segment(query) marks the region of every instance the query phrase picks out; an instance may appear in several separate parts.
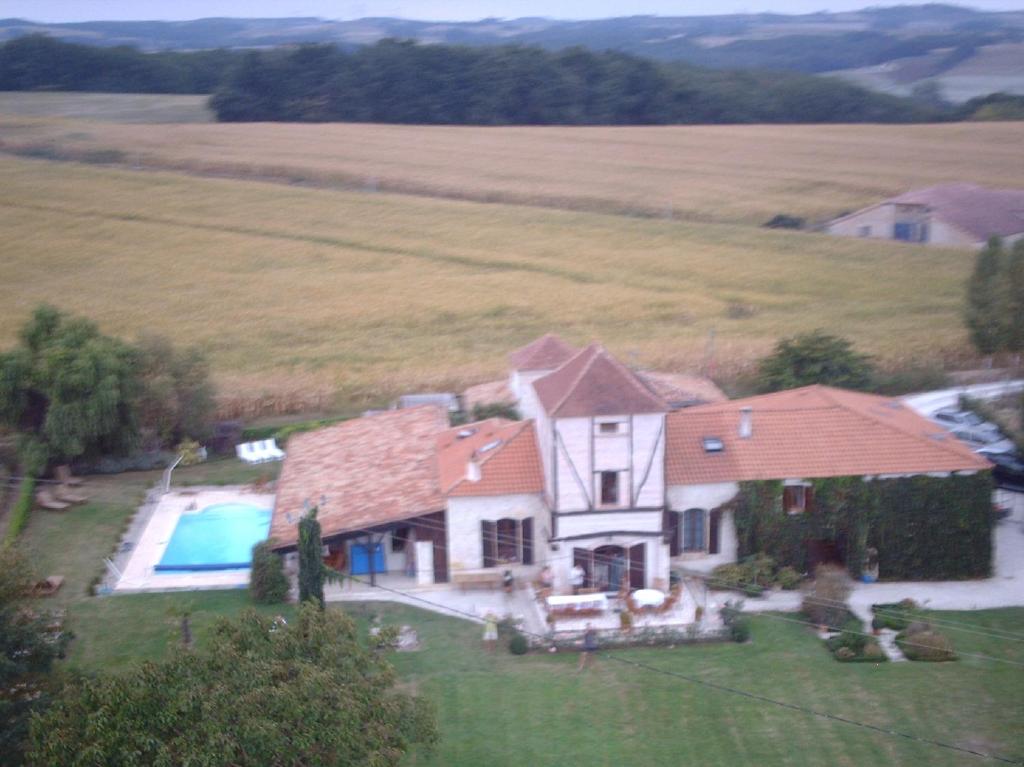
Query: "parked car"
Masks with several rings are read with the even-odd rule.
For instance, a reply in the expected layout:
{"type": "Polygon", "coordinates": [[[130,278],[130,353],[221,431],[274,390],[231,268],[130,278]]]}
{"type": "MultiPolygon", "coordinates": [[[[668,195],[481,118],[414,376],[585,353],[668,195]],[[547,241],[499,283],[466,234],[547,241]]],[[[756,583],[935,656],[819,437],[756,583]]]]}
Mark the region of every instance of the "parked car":
{"type": "Polygon", "coordinates": [[[1013,452],[1015,448],[1014,443],[999,432],[992,432],[978,428],[965,428],[954,428],[950,433],[977,452],[984,450],[995,453],[1013,452]]]}
{"type": "Polygon", "coordinates": [[[932,420],[942,425],[951,430],[958,427],[973,428],[984,427],[989,429],[999,431],[996,426],[986,421],[976,414],[970,411],[950,407],[938,410],[931,416],[932,420]]]}
{"type": "Polygon", "coordinates": [[[977,451],[994,464],[992,473],[997,486],[1003,489],[1024,492],[1024,461],[1017,452],[990,452],[987,448],[977,451]]]}

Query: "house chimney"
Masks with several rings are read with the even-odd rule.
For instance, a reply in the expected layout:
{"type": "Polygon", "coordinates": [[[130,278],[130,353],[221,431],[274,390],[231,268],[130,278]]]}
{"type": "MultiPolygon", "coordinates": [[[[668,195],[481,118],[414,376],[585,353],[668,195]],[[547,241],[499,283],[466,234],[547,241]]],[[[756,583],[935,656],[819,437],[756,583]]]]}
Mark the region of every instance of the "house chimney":
{"type": "Polygon", "coordinates": [[[478,482],[481,478],[481,471],[479,463],[476,461],[475,456],[468,461],[466,479],[471,482],[478,482]]]}
{"type": "Polygon", "coordinates": [[[746,440],[752,436],[752,408],[748,406],[741,408],[740,412],[739,433],[739,437],[746,440]]]}

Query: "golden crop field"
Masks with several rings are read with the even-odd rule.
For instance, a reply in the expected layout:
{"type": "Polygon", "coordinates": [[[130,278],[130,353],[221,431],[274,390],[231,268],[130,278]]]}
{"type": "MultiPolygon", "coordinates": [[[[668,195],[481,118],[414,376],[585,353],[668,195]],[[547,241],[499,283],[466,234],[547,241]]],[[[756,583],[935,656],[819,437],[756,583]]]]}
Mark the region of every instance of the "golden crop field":
{"type": "Polygon", "coordinates": [[[691,220],[760,223],[781,212],[820,221],[914,187],[949,181],[967,181],[996,186],[1019,186],[1024,178],[1024,123],[964,123],[929,125],[790,125],[619,127],[439,127],[351,124],[228,124],[138,125],[36,120],[0,116],[0,145],[10,150],[70,158],[116,160],[132,166],[180,170],[233,177],[259,177],[331,187],[392,191],[492,202],[507,202],[603,212],[634,213],[691,220]]]}
{"type": "Polygon", "coordinates": [[[352,402],[405,389],[470,383],[503,372],[505,352],[551,329],[578,343],[599,338],[628,361],[675,370],[696,370],[713,329],[717,369],[748,363],[785,335],[819,327],[848,336],[865,350],[889,359],[934,359],[963,349],[962,290],[973,260],[966,252],[771,230],[732,224],[694,223],[396,195],[356,193],[156,172],[139,172],[0,156],[0,264],[0,348],[6,348],[36,303],[45,301],[95,319],[104,330],[128,338],[149,330],[207,349],[225,391],[255,393],[282,387],[325,387],[352,402]]]}

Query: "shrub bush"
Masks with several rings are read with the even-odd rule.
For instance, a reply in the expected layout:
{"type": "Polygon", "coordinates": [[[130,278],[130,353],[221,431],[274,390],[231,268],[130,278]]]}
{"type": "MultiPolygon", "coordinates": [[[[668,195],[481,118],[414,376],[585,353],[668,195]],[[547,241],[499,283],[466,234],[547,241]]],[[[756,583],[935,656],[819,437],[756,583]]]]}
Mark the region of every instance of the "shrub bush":
{"type": "Polygon", "coordinates": [[[805,218],[803,218],[781,213],[775,216],[763,224],[764,227],[769,228],[798,229],[802,229],[805,223],[805,218]]]}
{"type": "Polygon", "coordinates": [[[521,633],[516,632],[511,638],[509,642],[509,651],[515,655],[523,655],[528,652],[529,646],[526,637],[521,633]]]}
{"type": "Polygon", "coordinates": [[[33,505],[35,485],[35,478],[29,476],[23,482],[17,499],[11,511],[8,527],[4,537],[4,546],[9,545],[18,537],[26,525],[33,505]]]}
{"type": "Polygon", "coordinates": [[[289,595],[290,585],[284,571],[282,558],[272,548],[274,539],[269,539],[256,544],[253,549],[252,564],[249,590],[253,600],[258,603],[269,604],[284,602],[289,595]]]}
{"type": "Polygon", "coordinates": [[[841,626],[850,613],[846,602],[851,590],[851,580],[844,569],[834,565],[822,565],[817,568],[814,580],[805,584],[802,607],[802,612],[815,624],[833,627],[841,626]]]}
{"type": "Polygon", "coordinates": [[[836,659],[840,661],[851,661],[856,657],[857,653],[852,649],[845,646],[841,646],[836,649],[834,653],[836,659]]]}
{"type": "Polygon", "coordinates": [[[874,615],[871,626],[876,629],[890,629],[901,631],[907,628],[913,620],[913,611],[917,610],[917,605],[911,600],[904,600],[897,603],[885,603],[873,604],[871,608],[874,615]]]}
{"type": "Polygon", "coordinates": [[[913,661],[941,662],[956,660],[956,655],[952,643],[945,635],[931,628],[913,631],[909,628],[897,635],[896,642],[906,657],[913,661]]]}
{"type": "Polygon", "coordinates": [[[775,578],[776,583],[784,590],[794,590],[798,588],[802,580],[802,575],[791,566],[787,566],[782,568],[776,573],[775,578]]]}
{"type": "Polygon", "coordinates": [[[721,617],[723,622],[728,630],[730,638],[735,642],[740,643],[746,642],[750,637],[750,630],[749,617],[742,613],[742,602],[735,604],[727,602],[721,611],[721,617]]]}

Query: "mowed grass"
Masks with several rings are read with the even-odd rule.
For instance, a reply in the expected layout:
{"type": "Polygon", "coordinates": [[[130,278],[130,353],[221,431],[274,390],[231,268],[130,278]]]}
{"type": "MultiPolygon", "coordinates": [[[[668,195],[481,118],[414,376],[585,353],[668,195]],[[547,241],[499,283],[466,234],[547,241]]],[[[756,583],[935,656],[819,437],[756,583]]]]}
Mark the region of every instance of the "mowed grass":
{"type": "Polygon", "coordinates": [[[1019,186],[1024,175],[1024,123],[965,123],[934,125],[789,125],[618,127],[439,127],[353,124],[270,124],[134,125],[0,118],[0,139],[8,151],[28,151],[71,157],[117,159],[129,165],[363,189],[377,189],[491,202],[510,202],[563,208],[759,224],[779,213],[824,220],[914,187],[950,181],[967,181],[996,186],[1019,186]]]}
{"type": "Polygon", "coordinates": [[[0,92],[0,114],[40,118],[65,118],[124,123],[195,123],[213,121],[213,115],[207,104],[209,96],[201,94],[195,95],[54,92],[20,92],[0,92]]]}
{"type": "Polygon", "coordinates": [[[33,307],[43,300],[98,321],[105,331],[129,338],[148,330],[207,349],[219,379],[235,390],[311,385],[320,380],[341,391],[390,393],[413,386],[453,386],[503,372],[506,352],[550,329],[581,343],[597,338],[632,363],[693,370],[706,355],[712,330],[714,372],[755,359],[782,336],[819,327],[851,337],[862,349],[890,360],[937,359],[965,348],[961,317],[964,285],[974,259],[966,252],[721,224],[702,224],[382,194],[363,194],[160,173],[139,173],[72,164],[2,157],[0,164],[0,263],[0,348],[10,345],[33,307]]]}
{"type": "MultiPolygon", "coordinates": [[[[494,656],[481,649],[480,626],[401,605],[358,603],[339,606],[365,625],[375,616],[389,624],[414,626],[423,642],[423,651],[392,656],[403,686],[428,699],[437,707],[441,738],[436,754],[412,762],[433,765],[611,765],[698,764],[825,765],[899,764],[968,765],[977,763],[977,758],[694,684],[670,674],[681,674],[911,735],[1017,759],[1024,758],[1024,671],[1018,666],[971,658],[945,664],[841,664],[833,660],[808,627],[755,616],[751,643],[614,651],[615,658],[643,663],[657,672],[598,655],[591,669],[576,673],[576,654],[511,656],[502,647],[494,656]]],[[[83,670],[121,671],[144,659],[166,657],[178,640],[174,611],[190,604],[197,641],[203,643],[214,620],[251,606],[245,591],[96,598],[77,612],[78,635],[70,663],[83,670]]],[[[1024,609],[942,614],[945,619],[965,621],[992,630],[1024,632],[1024,609]]],[[[959,632],[951,633],[959,649],[1022,663],[1021,644],[959,632]]],[[[265,613],[292,616],[292,605],[260,608],[265,613]]]]}

